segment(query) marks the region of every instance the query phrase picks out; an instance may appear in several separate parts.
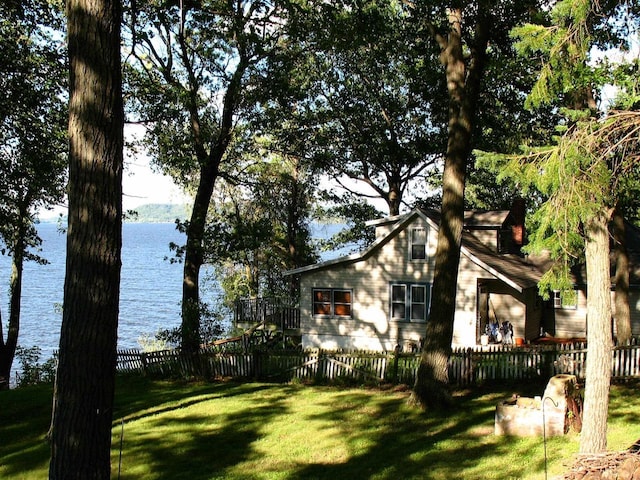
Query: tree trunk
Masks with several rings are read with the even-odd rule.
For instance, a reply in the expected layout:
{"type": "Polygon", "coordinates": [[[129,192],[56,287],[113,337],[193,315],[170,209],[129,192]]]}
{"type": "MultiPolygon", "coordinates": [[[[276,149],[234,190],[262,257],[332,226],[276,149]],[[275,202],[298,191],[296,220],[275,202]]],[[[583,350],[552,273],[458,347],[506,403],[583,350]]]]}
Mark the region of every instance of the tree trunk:
{"type": "Polygon", "coordinates": [[[611,371],[612,340],[611,335],[611,311],[608,218],[604,212],[599,212],[585,226],[585,246],[587,283],[587,338],[588,352],[586,362],[586,379],[583,416],[583,427],[580,440],[580,452],[586,454],[605,452],[607,444],[607,420],[611,371]]]}
{"type": "Polygon", "coordinates": [[[450,33],[447,39],[440,38],[439,42],[442,48],[441,59],[445,67],[450,100],[449,111],[448,142],[443,175],[443,195],[435,263],[435,269],[430,312],[426,327],[426,333],[412,398],[414,402],[424,408],[446,407],[450,402],[448,368],[453,332],[458,272],[464,215],[464,196],[466,169],[471,147],[471,139],[475,109],[485,62],[488,37],[486,24],[481,19],[476,27],[476,44],[473,50],[475,56],[467,72],[462,43],[462,11],[452,10],[449,16],[450,33]]]}
{"type": "Polygon", "coordinates": [[[210,201],[218,174],[219,159],[201,167],[198,189],[194,201],[191,217],[187,231],[187,242],[185,252],[185,260],[183,274],[182,319],[182,351],[187,354],[198,352],[200,344],[200,312],[199,289],[199,274],[203,261],[203,241],[207,215],[210,201]]]}
{"type": "Polygon", "coordinates": [[[15,244],[13,245],[12,270],[10,284],[9,320],[8,325],[6,343],[3,339],[1,325],[0,328],[0,389],[9,388],[10,382],[11,369],[15,356],[19,333],[21,310],[21,298],[25,243],[25,235],[24,228],[19,227],[15,244]]]}
{"type": "Polygon", "coordinates": [[[612,230],[614,242],[615,266],[615,308],[616,338],[619,345],[627,345],[632,336],[630,306],[629,303],[629,258],[625,241],[625,231],[624,218],[618,208],[615,209],[612,224],[612,230]]]}
{"type": "MultiPolygon", "coordinates": [[[[188,355],[198,351],[200,344],[200,318],[199,273],[204,260],[203,255],[203,243],[208,209],[219,172],[219,168],[231,140],[235,111],[241,99],[242,78],[249,65],[246,59],[241,57],[225,94],[220,129],[217,136],[212,143],[211,150],[207,156],[203,138],[202,138],[196,98],[198,91],[192,92],[193,99],[190,106],[191,125],[194,148],[200,166],[199,181],[191,217],[187,231],[187,240],[183,273],[182,318],[182,351],[188,355]]],[[[185,58],[190,57],[186,45],[182,42],[185,58]]]]}
{"type": "Polygon", "coordinates": [[[114,0],[67,0],[70,77],[69,120],[69,199],[66,270],[63,311],[51,437],[51,459],[49,473],[51,479],[109,479],[111,434],[115,377],[122,235],[123,112],[120,49],[121,2],[114,0]]]}
{"type": "Polygon", "coordinates": [[[396,216],[400,214],[400,209],[402,202],[403,193],[401,176],[399,170],[387,175],[387,180],[389,187],[387,202],[390,216],[396,216]]]}

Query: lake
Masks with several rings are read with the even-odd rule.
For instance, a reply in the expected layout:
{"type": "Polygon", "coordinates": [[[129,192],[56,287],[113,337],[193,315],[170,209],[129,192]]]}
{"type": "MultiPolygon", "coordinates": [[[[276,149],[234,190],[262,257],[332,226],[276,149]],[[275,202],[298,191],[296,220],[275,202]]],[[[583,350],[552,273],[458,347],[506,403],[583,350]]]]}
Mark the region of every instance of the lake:
{"type": "MultiPolygon", "coordinates": [[[[176,327],[180,324],[180,305],[182,293],[182,264],[168,262],[172,254],[169,248],[170,243],[184,244],[186,236],[176,230],[174,223],[123,223],[123,235],[118,348],[139,348],[138,339],[144,335],[153,336],[158,330],[176,327]]],[[[19,344],[26,348],[38,345],[42,350],[42,360],[49,358],[58,347],[62,317],[61,310],[65,271],[66,235],[59,232],[57,223],[40,223],[37,229],[43,241],[41,256],[49,261],[47,265],[41,265],[27,261],[24,266],[19,344]]],[[[8,317],[8,289],[11,265],[10,258],[0,255],[0,308],[5,336],[8,317]]],[[[209,277],[210,269],[204,266],[201,270],[201,299],[213,305],[218,299],[219,291],[209,277]]],[[[316,238],[327,238],[343,228],[344,224],[313,224],[312,236],[316,238]]],[[[334,252],[325,252],[322,256],[323,261],[349,252],[345,248],[334,252]]]]}
{"type": "MultiPolygon", "coordinates": [[[[160,329],[177,327],[180,323],[180,304],[182,292],[182,264],[170,263],[166,257],[171,257],[170,242],[184,244],[185,236],[177,231],[173,223],[124,223],[123,228],[120,310],[118,333],[118,348],[139,348],[138,337],[147,334],[152,336],[160,329]]],[[[49,358],[58,345],[62,318],[61,309],[65,271],[66,235],[59,232],[56,223],[42,223],[37,227],[43,242],[41,256],[48,260],[48,265],[40,265],[33,262],[26,262],[24,267],[19,344],[24,347],[39,346],[42,350],[44,359],[49,358]]],[[[0,310],[6,336],[6,325],[8,318],[8,289],[10,274],[10,258],[0,255],[0,285],[2,285],[0,310]]],[[[218,292],[202,291],[202,298],[206,301],[218,292]]],[[[202,277],[207,273],[205,268],[202,277]]]]}

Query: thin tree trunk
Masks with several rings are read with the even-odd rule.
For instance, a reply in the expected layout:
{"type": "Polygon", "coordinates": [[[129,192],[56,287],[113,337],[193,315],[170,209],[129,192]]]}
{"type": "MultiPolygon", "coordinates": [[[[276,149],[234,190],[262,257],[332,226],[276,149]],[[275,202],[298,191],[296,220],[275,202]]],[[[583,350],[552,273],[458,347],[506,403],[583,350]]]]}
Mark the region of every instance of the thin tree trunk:
{"type": "Polygon", "coordinates": [[[387,181],[389,186],[389,190],[387,200],[390,216],[394,216],[399,215],[403,197],[402,182],[399,170],[387,175],[387,181]]]}
{"type": "Polygon", "coordinates": [[[67,0],[70,75],[69,132],[69,200],[66,269],[63,310],[51,436],[50,479],[110,479],[110,452],[116,360],[116,351],[121,261],[122,229],[123,114],[120,51],[121,2],[116,0],[67,0]]]}
{"type": "Polygon", "coordinates": [[[199,274],[203,261],[203,242],[208,208],[218,174],[219,159],[200,168],[200,178],[197,192],[194,201],[191,217],[187,231],[187,242],[185,252],[185,260],[183,274],[182,319],[182,352],[189,354],[198,351],[200,343],[200,312],[199,289],[199,274]]]}
{"type": "Polygon", "coordinates": [[[5,343],[0,327],[0,389],[9,388],[11,371],[16,351],[19,333],[21,310],[21,300],[24,254],[24,229],[21,228],[16,243],[13,247],[12,268],[10,287],[9,319],[7,331],[7,338],[5,343]]]}
{"type": "Polygon", "coordinates": [[[612,227],[614,242],[615,274],[615,308],[616,338],[619,345],[627,345],[632,336],[630,307],[629,302],[629,258],[625,241],[625,229],[624,218],[620,210],[616,208],[613,218],[612,227]]]}
{"type": "Polygon", "coordinates": [[[611,310],[608,220],[606,213],[602,212],[590,220],[585,226],[585,250],[588,285],[587,304],[587,338],[588,352],[586,362],[585,400],[583,414],[583,425],[580,440],[580,453],[597,453],[606,451],[607,441],[606,437],[611,369],[612,341],[611,334],[611,310]]]}
{"type": "MultiPolygon", "coordinates": [[[[249,65],[245,58],[241,58],[225,94],[220,130],[207,156],[201,130],[195,98],[190,105],[191,126],[195,149],[200,166],[199,181],[191,217],[187,231],[187,240],[183,273],[182,318],[182,351],[187,355],[198,351],[200,344],[200,318],[199,273],[204,260],[203,254],[204,248],[203,242],[208,210],[222,160],[230,143],[233,129],[233,116],[241,98],[242,78],[249,65]]],[[[186,49],[183,55],[188,58],[186,49]]],[[[192,95],[198,95],[196,90],[192,95]]]]}

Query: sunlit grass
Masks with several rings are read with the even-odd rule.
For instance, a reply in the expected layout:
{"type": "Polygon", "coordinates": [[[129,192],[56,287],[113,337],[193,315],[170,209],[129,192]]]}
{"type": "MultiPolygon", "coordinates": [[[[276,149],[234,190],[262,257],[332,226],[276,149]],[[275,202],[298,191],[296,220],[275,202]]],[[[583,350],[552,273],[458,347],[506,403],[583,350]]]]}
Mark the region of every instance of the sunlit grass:
{"type": "MultiPolygon", "coordinates": [[[[541,479],[545,477],[545,444],[541,438],[515,438],[494,436],[493,431],[495,404],[515,391],[526,395],[525,387],[489,388],[458,392],[456,409],[446,413],[421,413],[408,405],[406,389],[341,388],[322,386],[220,383],[182,383],[127,377],[118,379],[112,443],[112,478],[131,479],[183,479],[194,480],[227,479],[271,480],[280,479],[453,479],[541,479]]],[[[0,479],[38,479],[47,477],[49,449],[44,437],[49,425],[51,389],[44,386],[0,393],[0,479]]],[[[611,449],[626,449],[640,438],[639,414],[640,400],[635,385],[612,387],[608,440],[611,449]]],[[[546,439],[546,468],[549,479],[565,471],[578,449],[579,435],[571,433],[566,436],[546,439]]]]}

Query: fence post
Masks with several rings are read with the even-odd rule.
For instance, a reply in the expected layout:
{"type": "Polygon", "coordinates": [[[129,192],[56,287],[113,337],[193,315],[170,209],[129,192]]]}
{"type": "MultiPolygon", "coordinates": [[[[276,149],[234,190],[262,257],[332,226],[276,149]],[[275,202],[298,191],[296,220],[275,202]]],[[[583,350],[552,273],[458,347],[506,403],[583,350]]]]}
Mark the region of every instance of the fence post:
{"type": "Polygon", "coordinates": [[[322,350],[323,349],[319,348],[317,353],[318,357],[316,374],[316,382],[317,382],[321,381],[324,375],[325,366],[326,360],[325,355],[322,350]]]}
{"type": "Polygon", "coordinates": [[[394,385],[399,383],[398,373],[399,365],[399,357],[400,349],[401,349],[400,345],[398,345],[394,348],[393,359],[393,381],[394,385]]]}
{"type": "Polygon", "coordinates": [[[253,349],[253,351],[252,358],[253,356],[252,368],[253,372],[252,373],[254,380],[258,381],[260,376],[260,369],[261,371],[260,364],[261,362],[260,353],[258,349],[253,349]]]}
{"type": "Polygon", "coordinates": [[[140,357],[142,367],[142,371],[145,376],[147,373],[147,355],[145,351],[141,352],[140,357]]]}

